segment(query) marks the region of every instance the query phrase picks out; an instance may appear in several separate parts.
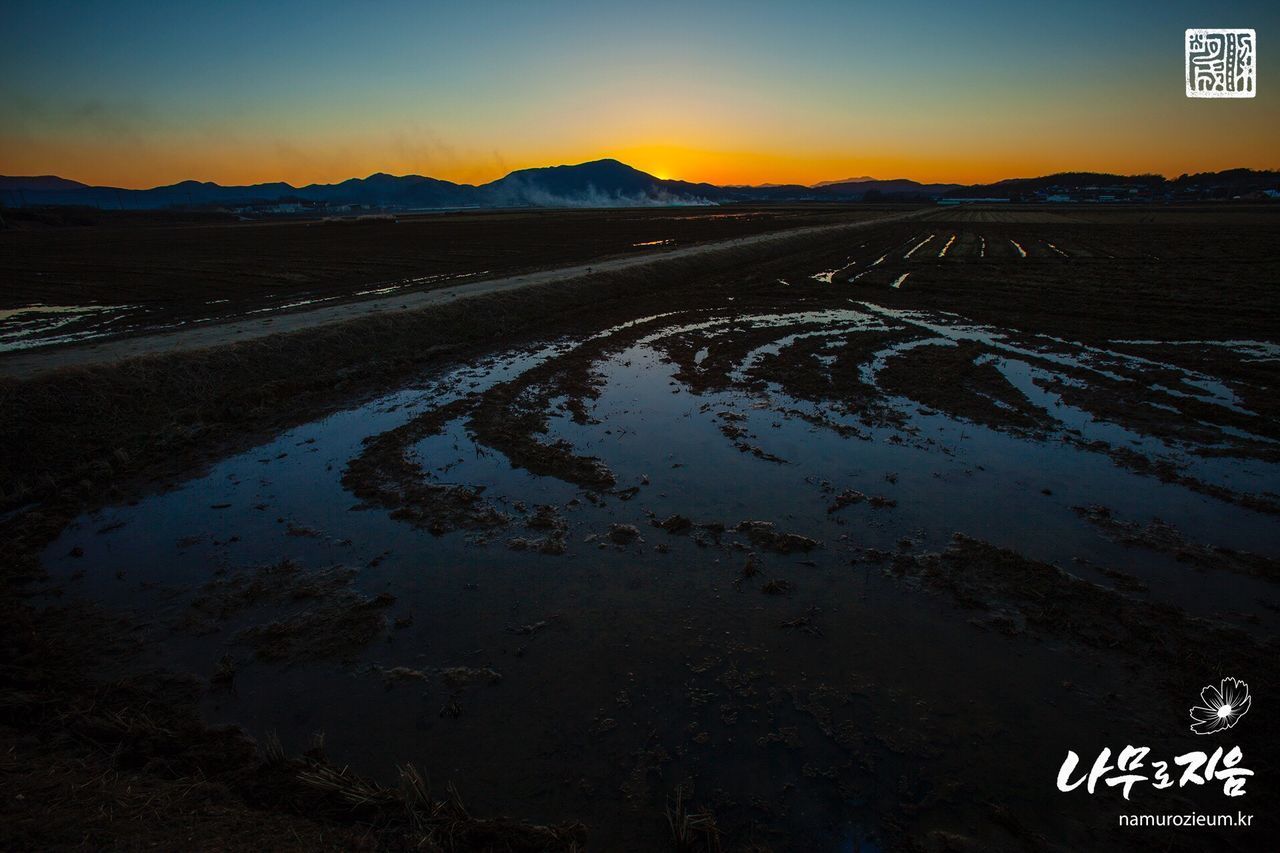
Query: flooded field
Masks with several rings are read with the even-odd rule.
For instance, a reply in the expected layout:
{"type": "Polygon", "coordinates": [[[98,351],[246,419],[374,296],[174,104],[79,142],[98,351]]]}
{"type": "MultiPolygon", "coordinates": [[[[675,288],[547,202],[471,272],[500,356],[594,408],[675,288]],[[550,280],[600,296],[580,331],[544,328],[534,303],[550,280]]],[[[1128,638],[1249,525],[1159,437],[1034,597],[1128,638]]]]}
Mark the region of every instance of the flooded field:
{"type": "MultiPolygon", "coordinates": [[[[390,785],[406,761],[453,785],[472,810],[547,823],[582,820],[595,849],[747,849],[850,850],[1112,849],[1135,843],[1115,813],[1231,810],[1216,790],[1143,791],[1131,805],[1112,792],[1062,794],[1053,783],[1068,749],[1087,757],[1131,743],[1174,754],[1190,748],[1186,714],[1204,684],[1233,674],[1262,689],[1278,684],[1275,633],[1280,616],[1280,440],[1259,375],[1273,375],[1280,357],[1274,339],[1151,336],[1162,324],[1132,322],[1133,335],[1069,336],[1027,314],[991,323],[1002,309],[954,288],[976,276],[1015,282],[1027,264],[1065,281],[1076,259],[1150,261],[1148,247],[996,222],[895,225],[720,299],[691,300],[505,346],[426,374],[395,393],[290,430],[162,493],[81,516],[44,550],[43,562],[64,592],[133,613],[147,629],[146,665],[205,674],[204,714],[303,753],[321,732],[331,762],[390,785]]],[[[1245,723],[1238,734],[1258,792],[1274,791],[1275,745],[1245,723]]]]}

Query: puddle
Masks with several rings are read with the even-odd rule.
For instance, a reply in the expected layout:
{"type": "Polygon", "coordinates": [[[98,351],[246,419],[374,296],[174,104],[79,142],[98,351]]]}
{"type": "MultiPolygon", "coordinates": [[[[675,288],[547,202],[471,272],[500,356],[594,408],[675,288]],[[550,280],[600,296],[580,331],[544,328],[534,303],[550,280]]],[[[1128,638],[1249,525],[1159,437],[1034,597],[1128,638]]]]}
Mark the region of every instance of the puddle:
{"type": "Polygon", "coordinates": [[[121,324],[141,309],[132,305],[110,306],[93,305],[81,306],[53,306],[37,304],[18,308],[0,309],[0,352],[21,350],[48,344],[91,340],[113,334],[121,324]]]}
{"type": "MultiPolygon", "coordinates": [[[[1280,467],[1250,456],[1197,457],[1189,437],[1147,432],[1141,419],[1111,420],[1086,393],[1103,381],[1138,385],[1153,366],[1187,381],[1176,390],[1144,384],[1157,412],[1177,413],[1190,398],[1223,414],[1210,443],[1250,437],[1221,382],[1158,362],[967,321],[962,317],[853,303],[846,309],[780,313],[690,311],[643,317],[596,334],[495,354],[369,404],[290,431],[169,492],[78,519],[47,551],[44,563],[76,594],[143,615],[166,639],[159,663],[209,674],[225,654],[237,660],[236,690],[210,692],[205,713],[299,748],[321,730],[336,761],[382,779],[407,760],[453,782],[476,812],[588,821],[599,849],[666,844],[661,813],[676,784],[688,781],[727,831],[761,825],[816,849],[836,850],[921,814],[940,824],[997,795],[1009,810],[1041,814],[1066,839],[1076,831],[1051,783],[1060,751],[1096,739],[1094,722],[1115,691],[1134,690],[1134,651],[1089,645],[1072,625],[1092,624],[1093,610],[1039,624],[1025,603],[961,607],[934,583],[941,568],[984,548],[1007,549],[1059,583],[1075,597],[1208,618],[1235,612],[1274,628],[1273,582],[1234,565],[1188,564],[1167,550],[1128,543],[1095,519],[1158,520],[1184,541],[1280,557],[1273,516],[1118,462],[1108,447],[1171,460],[1186,477],[1231,494],[1276,492],[1280,467]],[[345,632],[352,638],[331,660],[306,651],[345,632]],[[284,578],[288,584],[252,600],[228,597],[284,578]],[[335,613],[308,597],[332,584],[335,613]],[[262,636],[290,636],[293,644],[262,646],[262,636]],[[973,738],[974,721],[1000,738],[973,738]]],[[[1173,621],[1166,642],[1176,649],[1191,621],[1173,621]]]]}
{"type": "Polygon", "coordinates": [[[245,315],[252,315],[264,313],[269,313],[326,302],[333,301],[341,297],[338,296],[330,296],[306,299],[302,299],[258,309],[254,309],[244,312],[245,315]]]}
{"type": "Polygon", "coordinates": [[[904,259],[909,259],[917,251],[932,241],[936,235],[930,234],[929,236],[922,240],[914,246],[904,255],[904,259]]]}
{"type": "Polygon", "coordinates": [[[1142,346],[1166,346],[1215,347],[1228,349],[1244,357],[1245,361],[1273,361],[1280,360],[1280,344],[1250,340],[1233,340],[1219,341],[1197,340],[1175,341],[1145,340],[1129,340],[1119,339],[1111,342],[1116,344],[1142,346]]]}

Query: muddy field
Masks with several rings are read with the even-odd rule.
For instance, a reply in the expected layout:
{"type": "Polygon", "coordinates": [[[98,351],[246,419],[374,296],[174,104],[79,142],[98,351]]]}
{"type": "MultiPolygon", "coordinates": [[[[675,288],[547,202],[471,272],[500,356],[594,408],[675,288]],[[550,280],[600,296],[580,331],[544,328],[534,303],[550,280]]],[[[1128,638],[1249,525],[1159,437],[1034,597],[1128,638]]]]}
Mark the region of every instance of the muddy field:
{"type": "MultiPolygon", "coordinates": [[[[116,674],[195,673],[191,694],[206,722],[240,726],[265,746],[230,773],[194,763],[267,820],[252,841],[316,831],[316,815],[380,844],[474,832],[473,815],[509,815],[498,849],[684,850],[1266,850],[1276,835],[1277,756],[1270,696],[1279,684],[1280,436],[1274,389],[1280,358],[1280,218],[1258,213],[1144,213],[1149,222],[1096,214],[964,209],[798,246],[691,281],[671,280],[481,344],[418,368],[396,387],[345,395],[349,402],[188,472],[53,523],[28,504],[6,517],[6,532],[48,572],[32,588],[49,612],[86,605],[128,627],[116,674]],[[1245,798],[1225,798],[1221,784],[1172,788],[1059,792],[1053,782],[1069,749],[1088,762],[1130,743],[1166,760],[1195,748],[1240,745],[1251,776],[1245,798]],[[1214,742],[1190,734],[1188,712],[1205,686],[1232,675],[1250,683],[1256,708],[1214,742]],[[1252,829],[1143,830],[1117,827],[1117,814],[1254,813],[1252,829]],[[286,776],[327,801],[331,812],[274,792],[286,776]]],[[[39,748],[20,737],[11,762],[24,794],[38,796],[39,748]]],[[[27,683],[6,693],[7,726],[55,702],[27,683]]],[[[9,823],[27,841],[60,831],[52,805],[45,824],[9,823]]],[[[91,838],[110,838],[111,821],[84,817],[91,838]]],[[[146,813],[120,805],[122,826],[146,813]]]]}
{"type": "Polygon", "coordinates": [[[317,220],[180,222],[168,223],[155,216],[99,214],[93,225],[51,227],[25,221],[0,231],[0,267],[7,277],[0,298],[0,353],[41,346],[103,340],[146,332],[187,329],[232,320],[270,319],[284,313],[352,301],[399,296],[602,258],[625,257],[723,239],[883,215],[885,209],[823,205],[800,207],[699,207],[597,211],[536,211],[423,214],[336,223],[317,220]]]}

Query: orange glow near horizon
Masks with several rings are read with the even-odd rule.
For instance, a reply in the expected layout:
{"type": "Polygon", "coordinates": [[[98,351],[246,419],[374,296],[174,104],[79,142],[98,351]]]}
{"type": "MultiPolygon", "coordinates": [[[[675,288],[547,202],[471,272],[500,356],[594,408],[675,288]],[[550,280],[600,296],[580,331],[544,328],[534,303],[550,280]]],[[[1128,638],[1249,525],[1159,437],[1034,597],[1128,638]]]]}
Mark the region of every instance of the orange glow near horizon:
{"type": "Polygon", "coordinates": [[[780,98],[752,109],[716,93],[674,95],[662,102],[637,91],[600,95],[601,109],[588,113],[563,105],[493,116],[494,104],[472,105],[481,115],[458,114],[448,123],[449,136],[377,104],[364,112],[299,107],[270,118],[246,116],[233,123],[178,124],[166,119],[115,127],[125,119],[74,116],[0,127],[0,171],[8,175],[55,175],[93,185],[145,188],[193,179],[231,185],[284,181],[296,186],[343,181],[376,173],[417,174],[464,184],[484,184],[516,170],[613,158],[658,177],[716,184],[812,184],[864,176],[881,179],[908,178],[927,183],[981,183],[1067,171],[1179,174],[1242,167],[1272,169],[1280,167],[1273,141],[1280,133],[1280,113],[1264,109],[1263,98],[1229,104],[1190,103],[1180,94],[1130,110],[1121,105],[1063,98],[1051,109],[1037,103],[1038,96],[1017,89],[1010,97],[1031,102],[1026,111],[1010,107],[980,123],[966,120],[963,106],[934,98],[923,106],[879,101],[863,110],[824,114],[822,105],[780,98]],[[1196,120],[1203,110],[1211,110],[1212,120],[1196,120]]]}
{"type": "Polygon", "coordinates": [[[436,159],[375,150],[365,154],[348,149],[299,157],[296,151],[210,150],[204,153],[188,146],[175,153],[153,151],[144,156],[111,147],[95,148],[73,142],[40,145],[38,150],[23,150],[0,141],[0,156],[6,175],[55,175],[93,185],[146,188],[193,179],[235,185],[283,181],[298,187],[312,183],[334,183],[379,172],[420,175],[461,183],[477,184],[495,180],[514,170],[613,158],[662,179],[722,185],[770,184],[810,184],[867,176],[879,179],[908,178],[925,183],[973,184],[1066,171],[1089,171],[1127,173],[1157,172],[1167,176],[1240,167],[1265,169],[1280,166],[1262,145],[1255,152],[1222,152],[1209,157],[1134,155],[1058,151],[998,152],[996,157],[957,151],[949,156],[868,151],[855,156],[834,151],[792,154],[757,151],[726,151],[678,145],[639,145],[599,151],[572,149],[511,160],[489,157],[436,159]]]}

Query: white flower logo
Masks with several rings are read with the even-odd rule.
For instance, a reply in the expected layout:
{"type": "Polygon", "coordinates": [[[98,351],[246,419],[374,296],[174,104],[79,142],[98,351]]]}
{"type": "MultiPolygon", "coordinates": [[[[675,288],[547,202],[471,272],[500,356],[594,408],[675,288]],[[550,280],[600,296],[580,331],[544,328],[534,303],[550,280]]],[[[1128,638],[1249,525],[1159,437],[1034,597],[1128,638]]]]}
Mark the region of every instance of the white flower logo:
{"type": "Polygon", "coordinates": [[[1219,686],[1209,685],[1203,688],[1200,696],[1203,705],[1193,706],[1189,711],[1192,720],[1191,731],[1198,735],[1208,735],[1231,728],[1249,711],[1251,700],[1247,683],[1231,677],[1222,678],[1219,686]]]}

